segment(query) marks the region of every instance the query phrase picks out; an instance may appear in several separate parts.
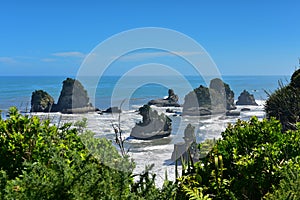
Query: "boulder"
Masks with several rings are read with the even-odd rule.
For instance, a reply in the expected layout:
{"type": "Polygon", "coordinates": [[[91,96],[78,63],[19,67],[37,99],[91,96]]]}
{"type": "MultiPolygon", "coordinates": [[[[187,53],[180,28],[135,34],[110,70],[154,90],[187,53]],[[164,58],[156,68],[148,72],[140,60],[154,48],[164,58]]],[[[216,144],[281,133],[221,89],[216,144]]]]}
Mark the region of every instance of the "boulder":
{"type": "Polygon", "coordinates": [[[54,99],[46,92],[42,90],[34,90],[36,91],[32,92],[31,103],[31,108],[30,112],[50,112],[53,104],[54,104],[54,99]]]}
{"type": "Polygon", "coordinates": [[[242,112],[247,111],[251,111],[251,109],[249,108],[242,108],[241,110],[242,112]]]}
{"type": "Polygon", "coordinates": [[[245,89],[240,95],[238,98],[238,102],[237,100],[236,105],[253,105],[257,106],[258,105],[255,100],[254,96],[247,91],[245,89]]]}
{"type": "Polygon", "coordinates": [[[144,105],[143,107],[139,108],[139,114],[142,115],[142,121],[136,124],[133,128],[131,132],[130,136],[135,138],[144,140],[155,139],[169,136],[171,133],[172,128],[171,125],[172,120],[168,117],[162,113],[162,114],[159,115],[156,110],[153,111],[149,105],[144,105]]]}
{"type": "Polygon", "coordinates": [[[164,99],[158,99],[152,100],[148,102],[148,105],[154,105],[158,107],[180,107],[180,104],[179,106],[178,101],[179,97],[174,93],[173,89],[169,89],[168,92],[168,97],[164,99]]]}
{"type": "Polygon", "coordinates": [[[226,116],[239,116],[240,115],[240,111],[238,111],[230,110],[226,112],[226,116]]]}
{"type": "Polygon", "coordinates": [[[121,109],[120,109],[117,107],[110,107],[104,111],[102,112],[105,113],[121,113],[122,112],[121,109]]]}

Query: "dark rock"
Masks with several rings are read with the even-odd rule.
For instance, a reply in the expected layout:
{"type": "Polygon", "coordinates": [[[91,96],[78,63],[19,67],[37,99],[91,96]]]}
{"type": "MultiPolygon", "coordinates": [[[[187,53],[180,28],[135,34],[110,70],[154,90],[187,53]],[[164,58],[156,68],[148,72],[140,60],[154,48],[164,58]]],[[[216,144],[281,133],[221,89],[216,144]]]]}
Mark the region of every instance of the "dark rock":
{"type": "Polygon", "coordinates": [[[183,115],[194,116],[200,116],[211,115],[212,113],[212,111],[208,109],[199,107],[192,107],[187,109],[186,108],[183,112],[183,115]]]}
{"type": "Polygon", "coordinates": [[[231,110],[226,112],[226,116],[239,116],[240,114],[240,112],[238,111],[231,110]]]}
{"type": "Polygon", "coordinates": [[[178,95],[175,94],[173,89],[169,89],[168,92],[168,97],[165,99],[173,102],[178,102],[179,98],[178,95]]]}
{"type": "Polygon", "coordinates": [[[31,108],[30,112],[50,112],[53,104],[54,104],[54,99],[46,92],[42,90],[37,90],[33,92],[32,91],[31,104],[31,108]]]}
{"type": "Polygon", "coordinates": [[[258,105],[255,101],[254,96],[247,91],[245,89],[240,95],[238,98],[238,102],[237,100],[236,105],[253,105],[257,106],[258,105]]]}
{"type": "Polygon", "coordinates": [[[158,107],[180,107],[180,105],[178,103],[178,99],[179,99],[177,95],[176,95],[172,89],[169,89],[168,93],[168,97],[165,99],[158,99],[152,100],[148,102],[148,105],[154,105],[158,107]]]}
{"type": "Polygon", "coordinates": [[[78,80],[68,78],[63,81],[63,86],[60,94],[59,99],[57,104],[55,104],[53,98],[45,92],[40,90],[33,92],[32,96],[31,105],[31,112],[51,112],[74,113],[84,113],[93,111],[97,110],[89,103],[89,99],[86,91],[82,85],[78,80]]]}
{"type": "MultiPolygon", "coordinates": [[[[221,95],[221,98],[225,98],[226,100],[226,109],[228,110],[232,110],[236,109],[235,105],[234,104],[234,93],[230,88],[230,86],[226,83],[224,83],[221,79],[217,78],[216,78],[212,80],[211,80],[210,84],[210,88],[215,90],[217,93],[221,95]]],[[[220,103],[222,102],[218,102],[216,103],[220,103]]]]}
{"type": "Polygon", "coordinates": [[[89,107],[77,108],[68,109],[64,109],[61,111],[59,112],[66,114],[78,114],[90,112],[95,112],[95,108],[90,106],[89,107]]]}
{"type": "Polygon", "coordinates": [[[195,127],[190,124],[188,124],[184,131],[184,135],[183,140],[184,138],[184,142],[182,142],[174,144],[174,149],[172,153],[171,160],[174,161],[179,160],[180,162],[182,159],[185,163],[190,162],[190,158],[192,158],[194,162],[197,162],[199,157],[199,151],[197,147],[195,132],[195,127]]]}
{"type": "Polygon", "coordinates": [[[201,85],[197,88],[190,92],[185,96],[183,107],[183,115],[195,115],[193,116],[201,115],[207,115],[217,113],[223,113],[227,110],[231,110],[236,109],[234,102],[234,93],[230,88],[228,84],[224,83],[221,79],[213,79],[210,84],[210,88],[201,85]]]}
{"type": "Polygon", "coordinates": [[[166,113],[173,113],[175,112],[171,109],[167,108],[166,111],[166,113]]]}
{"type": "Polygon", "coordinates": [[[242,108],[241,111],[250,111],[252,109],[248,108],[242,108]]]}
{"type": "Polygon", "coordinates": [[[55,110],[61,112],[72,112],[72,110],[81,109],[83,110],[81,111],[87,110],[87,111],[91,110],[91,105],[89,102],[89,98],[87,94],[87,92],[79,81],[71,78],[67,78],[67,79],[63,81],[63,85],[58,101],[57,105],[55,106],[55,110]]]}
{"type": "Polygon", "coordinates": [[[121,113],[122,112],[121,109],[120,109],[117,107],[111,107],[102,112],[105,113],[121,113]]]}
{"type": "Polygon", "coordinates": [[[154,112],[149,105],[144,105],[143,107],[139,108],[139,114],[142,115],[142,121],[136,124],[133,128],[131,132],[130,136],[135,138],[138,139],[146,140],[160,138],[165,137],[170,135],[172,130],[171,125],[172,120],[168,117],[162,113],[160,116],[155,109],[154,112]]]}

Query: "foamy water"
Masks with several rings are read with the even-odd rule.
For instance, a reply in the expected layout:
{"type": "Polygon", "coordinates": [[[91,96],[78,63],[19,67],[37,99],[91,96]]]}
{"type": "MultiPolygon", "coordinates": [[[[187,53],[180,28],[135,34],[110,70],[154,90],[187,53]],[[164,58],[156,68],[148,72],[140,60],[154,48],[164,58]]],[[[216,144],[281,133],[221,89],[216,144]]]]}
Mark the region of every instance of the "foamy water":
{"type": "MultiPolygon", "coordinates": [[[[263,110],[264,101],[257,101],[258,106],[237,106],[237,110],[241,110],[243,108],[250,108],[250,111],[242,112],[240,116],[230,117],[226,116],[223,114],[201,117],[183,117],[179,115],[173,116],[175,113],[165,113],[166,108],[152,107],[160,113],[164,113],[172,119],[172,134],[166,138],[144,141],[129,138],[131,130],[137,122],[139,122],[142,118],[135,110],[123,111],[120,116],[120,122],[123,133],[123,137],[126,139],[125,146],[129,151],[130,156],[134,159],[136,166],[134,173],[136,174],[140,173],[144,170],[146,165],[155,164],[152,172],[156,174],[156,182],[157,186],[161,187],[165,178],[165,173],[168,173],[168,180],[175,180],[175,168],[174,163],[170,160],[174,148],[174,144],[183,141],[183,132],[186,125],[190,123],[196,127],[196,134],[197,142],[201,142],[207,139],[220,138],[221,134],[225,129],[229,123],[233,123],[238,119],[247,120],[252,116],[256,116],[261,119],[266,116],[263,110]]],[[[74,122],[86,117],[88,120],[88,129],[96,133],[96,137],[105,137],[114,142],[114,132],[112,128],[112,123],[117,124],[119,115],[106,114],[100,115],[96,113],[78,114],[70,114],[50,113],[48,114],[38,113],[33,114],[44,118],[48,118],[55,124],[66,122],[74,122]]],[[[182,108],[169,108],[180,113],[182,108]]],[[[136,106],[137,109],[140,106],[136,106]]]]}

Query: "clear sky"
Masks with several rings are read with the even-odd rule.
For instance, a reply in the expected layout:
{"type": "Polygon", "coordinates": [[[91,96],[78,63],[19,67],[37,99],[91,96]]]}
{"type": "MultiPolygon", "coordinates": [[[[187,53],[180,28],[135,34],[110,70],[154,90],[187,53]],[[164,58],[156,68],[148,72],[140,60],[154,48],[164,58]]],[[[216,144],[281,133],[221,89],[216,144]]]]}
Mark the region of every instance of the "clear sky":
{"type": "Polygon", "coordinates": [[[114,1],[88,0],[84,1],[68,0],[35,0],[0,0],[0,75],[75,75],[84,57],[97,45],[104,40],[113,35],[129,29],[143,27],[161,27],[173,29],[191,37],[204,47],[213,59],[223,75],[290,75],[298,65],[300,54],[300,1],[296,0],[277,1],[273,0],[234,0],[206,0],[185,1],[167,0],[132,0],[114,1]]]}

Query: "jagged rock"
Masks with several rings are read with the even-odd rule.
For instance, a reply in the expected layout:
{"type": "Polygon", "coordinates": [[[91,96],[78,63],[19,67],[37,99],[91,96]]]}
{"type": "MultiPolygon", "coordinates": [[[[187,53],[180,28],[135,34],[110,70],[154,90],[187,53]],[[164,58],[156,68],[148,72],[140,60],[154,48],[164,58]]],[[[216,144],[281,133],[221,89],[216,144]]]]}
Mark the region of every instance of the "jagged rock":
{"type": "Polygon", "coordinates": [[[168,97],[165,99],[173,102],[178,102],[179,98],[178,95],[175,94],[173,89],[169,89],[168,92],[168,97]]]}
{"type": "MultiPolygon", "coordinates": [[[[221,79],[217,78],[216,78],[212,80],[211,80],[210,84],[210,88],[216,90],[218,94],[222,94],[221,95],[221,100],[223,100],[222,98],[226,98],[226,109],[228,110],[232,110],[236,109],[236,108],[234,104],[234,93],[230,88],[230,86],[226,83],[224,83],[221,79]],[[225,95],[224,93],[225,91],[225,95]]],[[[222,102],[217,102],[220,103],[222,102]]]]}
{"type": "Polygon", "coordinates": [[[242,108],[241,110],[242,112],[246,111],[250,111],[252,109],[248,108],[242,108]]]}
{"type": "Polygon", "coordinates": [[[54,111],[69,113],[86,112],[95,110],[89,102],[89,98],[87,94],[87,92],[79,81],[71,78],[67,78],[67,79],[63,81],[63,86],[59,97],[58,102],[53,108],[54,111]]]}
{"type": "Polygon", "coordinates": [[[136,124],[133,128],[130,135],[131,136],[137,139],[147,140],[165,137],[170,135],[172,130],[171,125],[172,120],[168,117],[162,113],[162,114],[159,115],[156,110],[153,111],[149,105],[144,105],[143,107],[139,108],[139,114],[142,115],[142,121],[136,124]]]}
{"type": "Polygon", "coordinates": [[[158,99],[152,100],[148,102],[148,105],[154,105],[160,107],[180,107],[180,105],[178,103],[178,99],[179,99],[177,95],[174,93],[173,89],[169,89],[168,92],[168,97],[165,99],[158,99]]]}
{"type": "Polygon", "coordinates": [[[54,103],[54,99],[46,92],[42,90],[34,90],[36,91],[32,92],[31,103],[31,108],[30,112],[47,112],[51,111],[51,108],[54,103]]]}
{"type": "Polygon", "coordinates": [[[184,160],[185,164],[186,163],[190,161],[190,158],[192,158],[194,162],[198,161],[199,155],[199,151],[197,147],[195,132],[195,127],[190,124],[188,124],[184,131],[184,138],[183,136],[184,142],[182,142],[174,144],[174,149],[172,153],[171,160],[173,161],[180,160],[178,161],[184,160]]]}
{"type": "Polygon", "coordinates": [[[120,109],[117,107],[111,107],[102,112],[105,113],[121,113],[122,112],[121,109],[120,109]]]}
{"type": "Polygon", "coordinates": [[[240,114],[240,112],[238,111],[230,110],[226,112],[226,116],[239,116],[240,114]]]}
{"type": "Polygon", "coordinates": [[[249,91],[244,90],[240,95],[238,98],[238,102],[237,100],[236,105],[253,105],[257,106],[258,105],[255,101],[255,99],[253,95],[248,92],[249,91]]]}
{"type": "Polygon", "coordinates": [[[84,113],[97,110],[89,103],[89,99],[86,91],[82,85],[78,80],[68,78],[63,81],[63,86],[60,94],[59,99],[57,104],[55,104],[53,98],[48,94],[44,91],[40,90],[33,92],[32,96],[31,105],[31,112],[51,112],[74,113],[84,113]]]}
{"type": "Polygon", "coordinates": [[[236,109],[234,102],[234,93],[230,88],[228,84],[224,83],[219,79],[213,79],[210,84],[210,88],[201,85],[197,88],[190,92],[185,96],[183,107],[183,115],[193,115],[195,116],[200,115],[206,115],[225,112],[226,109],[231,110],[236,109]]]}

